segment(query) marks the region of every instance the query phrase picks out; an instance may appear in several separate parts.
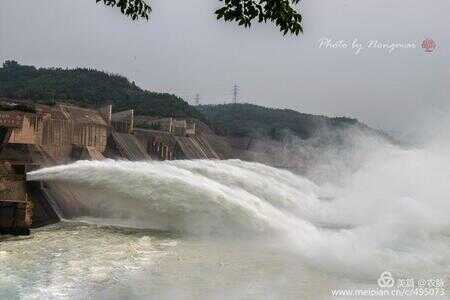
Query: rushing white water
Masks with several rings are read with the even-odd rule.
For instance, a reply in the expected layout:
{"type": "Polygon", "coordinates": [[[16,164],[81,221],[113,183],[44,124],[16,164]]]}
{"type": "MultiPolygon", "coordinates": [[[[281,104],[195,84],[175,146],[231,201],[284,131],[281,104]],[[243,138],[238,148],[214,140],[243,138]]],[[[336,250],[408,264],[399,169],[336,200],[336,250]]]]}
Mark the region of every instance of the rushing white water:
{"type": "MultiPolygon", "coordinates": [[[[307,179],[285,170],[276,169],[265,165],[237,160],[219,161],[192,160],[163,162],[93,161],[81,161],[68,165],[52,167],[28,173],[28,180],[40,180],[62,182],[77,192],[80,208],[78,217],[89,217],[93,220],[119,225],[173,230],[201,235],[205,234],[238,236],[251,233],[267,234],[287,240],[290,250],[302,257],[306,264],[332,274],[342,274],[350,279],[365,280],[376,278],[383,270],[391,270],[395,275],[434,276],[446,276],[450,270],[450,225],[448,215],[450,204],[448,200],[450,193],[450,159],[441,147],[430,147],[426,149],[404,150],[391,146],[383,146],[372,153],[357,171],[345,178],[337,185],[331,183],[319,186],[307,179]]],[[[66,212],[73,217],[75,213],[66,207],[66,212]]]]}

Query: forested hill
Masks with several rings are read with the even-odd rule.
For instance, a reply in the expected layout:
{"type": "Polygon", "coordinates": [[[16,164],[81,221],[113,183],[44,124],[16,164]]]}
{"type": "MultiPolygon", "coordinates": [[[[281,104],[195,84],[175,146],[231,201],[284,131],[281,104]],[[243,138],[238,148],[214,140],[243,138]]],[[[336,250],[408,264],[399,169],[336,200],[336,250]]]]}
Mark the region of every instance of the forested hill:
{"type": "Polygon", "coordinates": [[[54,68],[37,68],[33,66],[25,66],[13,61],[6,61],[0,69],[0,97],[16,99],[31,100],[35,102],[50,104],[54,102],[66,102],[85,107],[98,107],[108,104],[113,104],[114,111],[134,108],[137,115],[142,115],[168,117],[193,117],[212,125],[218,134],[232,136],[263,136],[278,139],[282,138],[287,130],[304,139],[311,137],[319,130],[324,128],[335,129],[355,126],[362,130],[374,133],[384,134],[374,130],[354,119],[341,117],[335,118],[301,113],[293,110],[268,108],[251,104],[235,104],[191,106],[180,98],[172,94],[151,92],[142,89],[122,76],[85,68],[70,69],[54,68]]]}
{"type": "Polygon", "coordinates": [[[373,129],[355,119],[343,117],[339,117],[333,118],[324,116],[301,113],[293,110],[269,108],[245,103],[239,104],[203,105],[195,107],[204,114],[219,133],[231,136],[249,136],[256,137],[260,136],[269,137],[273,139],[281,139],[288,129],[288,131],[303,139],[306,139],[313,136],[321,130],[325,129],[329,129],[333,131],[337,129],[344,129],[350,127],[355,127],[363,131],[387,137],[384,133],[373,129]]]}
{"type": "Polygon", "coordinates": [[[144,90],[140,88],[123,76],[103,72],[91,69],[80,68],[74,69],[48,68],[39,68],[21,65],[14,61],[6,61],[0,69],[0,97],[29,100],[48,103],[56,101],[67,102],[82,106],[98,107],[107,104],[112,104],[115,111],[133,108],[137,114],[170,117],[168,116],[192,117],[204,120],[203,116],[194,108],[177,96],[165,93],[157,93],[144,90]]]}

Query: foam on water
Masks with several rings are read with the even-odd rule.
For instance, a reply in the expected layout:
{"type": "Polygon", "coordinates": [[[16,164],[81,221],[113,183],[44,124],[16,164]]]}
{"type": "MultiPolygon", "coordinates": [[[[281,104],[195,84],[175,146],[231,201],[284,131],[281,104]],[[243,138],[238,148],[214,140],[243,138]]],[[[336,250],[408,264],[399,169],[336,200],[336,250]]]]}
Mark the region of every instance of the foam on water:
{"type": "Polygon", "coordinates": [[[153,232],[107,227],[100,227],[78,223],[67,223],[63,222],[40,230],[34,233],[32,238],[0,243],[0,263],[2,267],[0,271],[0,299],[89,299],[91,294],[100,291],[106,287],[118,285],[127,278],[144,270],[154,265],[167,253],[167,249],[176,245],[174,240],[169,236],[157,236],[153,232]]]}
{"type": "Polygon", "coordinates": [[[397,274],[447,274],[450,270],[450,225],[448,215],[450,208],[448,198],[450,194],[450,160],[441,146],[418,150],[404,150],[391,146],[384,146],[372,153],[365,163],[353,174],[341,180],[339,185],[330,183],[319,186],[308,179],[285,170],[281,170],[257,163],[244,162],[239,160],[217,161],[195,160],[156,162],[100,161],[81,161],[68,165],[52,167],[28,173],[28,179],[64,182],[79,193],[83,216],[101,219],[117,224],[173,230],[197,234],[239,234],[245,232],[266,232],[285,238],[294,251],[302,256],[306,263],[329,272],[362,279],[375,278],[384,270],[390,270],[397,274]]]}

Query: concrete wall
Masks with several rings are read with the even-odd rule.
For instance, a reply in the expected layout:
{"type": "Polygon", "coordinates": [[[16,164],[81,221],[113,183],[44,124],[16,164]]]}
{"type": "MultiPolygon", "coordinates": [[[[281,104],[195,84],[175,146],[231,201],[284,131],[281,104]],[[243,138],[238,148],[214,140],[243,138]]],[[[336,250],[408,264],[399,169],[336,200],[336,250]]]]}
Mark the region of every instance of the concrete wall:
{"type": "Polygon", "coordinates": [[[134,110],[126,110],[128,111],[123,111],[112,114],[111,119],[111,124],[114,129],[118,132],[123,133],[129,133],[129,134],[133,133],[134,125],[134,110]]]}
{"type": "Polygon", "coordinates": [[[39,116],[32,114],[26,114],[23,119],[22,126],[21,128],[14,128],[11,133],[10,140],[9,138],[9,143],[37,144],[41,143],[42,127],[42,120],[39,116]]]}
{"type": "Polygon", "coordinates": [[[22,127],[18,128],[13,128],[8,143],[31,144],[46,146],[47,150],[53,147],[52,152],[58,151],[58,149],[62,149],[69,145],[88,146],[94,147],[98,152],[103,152],[106,146],[108,129],[107,126],[94,123],[79,123],[73,120],[61,119],[54,119],[49,116],[41,116],[37,114],[26,114],[23,119],[22,127]]]}
{"type": "Polygon", "coordinates": [[[112,117],[112,105],[108,105],[99,109],[98,110],[100,114],[105,120],[107,124],[107,125],[111,125],[112,117]]]}
{"type": "Polygon", "coordinates": [[[82,125],[76,126],[75,130],[74,130],[72,143],[79,146],[89,146],[94,147],[98,151],[102,153],[105,149],[107,142],[107,127],[95,125],[96,124],[84,124],[82,125]]]}
{"type": "Polygon", "coordinates": [[[55,119],[47,118],[43,123],[42,141],[40,145],[51,146],[60,146],[70,144],[72,143],[73,127],[73,123],[67,120],[59,119],[55,119]]]}

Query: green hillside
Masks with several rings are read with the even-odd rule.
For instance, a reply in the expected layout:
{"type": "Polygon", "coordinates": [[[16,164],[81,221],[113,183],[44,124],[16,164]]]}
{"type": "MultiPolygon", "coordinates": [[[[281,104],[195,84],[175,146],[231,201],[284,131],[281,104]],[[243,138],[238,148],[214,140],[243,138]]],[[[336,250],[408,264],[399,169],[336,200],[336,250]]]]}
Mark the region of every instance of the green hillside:
{"type": "Polygon", "coordinates": [[[82,106],[97,107],[112,103],[115,111],[133,108],[137,114],[168,117],[173,116],[198,118],[204,120],[203,116],[194,108],[177,96],[165,93],[157,93],[144,90],[140,88],[123,76],[85,68],[70,69],[54,68],[39,68],[21,65],[14,61],[6,61],[0,69],[0,97],[29,100],[42,103],[50,103],[56,101],[67,102],[82,106]]]}
{"type": "Polygon", "coordinates": [[[137,115],[142,115],[168,117],[191,117],[199,119],[213,126],[216,132],[221,135],[242,137],[248,136],[255,137],[262,136],[274,139],[282,139],[286,132],[292,133],[305,140],[324,128],[334,130],[351,126],[369,132],[383,134],[370,128],[354,119],[342,117],[337,118],[301,113],[293,110],[268,108],[251,104],[232,104],[191,106],[179,97],[165,93],[157,93],[144,90],[140,88],[123,76],[85,68],[70,69],[54,68],[40,68],[22,65],[14,61],[6,61],[0,69],[0,97],[15,99],[29,100],[40,103],[66,102],[85,107],[98,107],[108,104],[113,104],[114,111],[134,108],[137,115]]]}
{"type": "Polygon", "coordinates": [[[355,126],[360,129],[374,131],[365,125],[354,119],[342,117],[330,118],[330,117],[301,113],[293,110],[268,108],[251,104],[242,103],[242,104],[207,105],[197,106],[196,108],[205,115],[217,130],[223,134],[233,136],[265,136],[277,139],[281,137],[286,130],[304,139],[311,137],[318,131],[324,129],[337,129],[355,126]]]}

